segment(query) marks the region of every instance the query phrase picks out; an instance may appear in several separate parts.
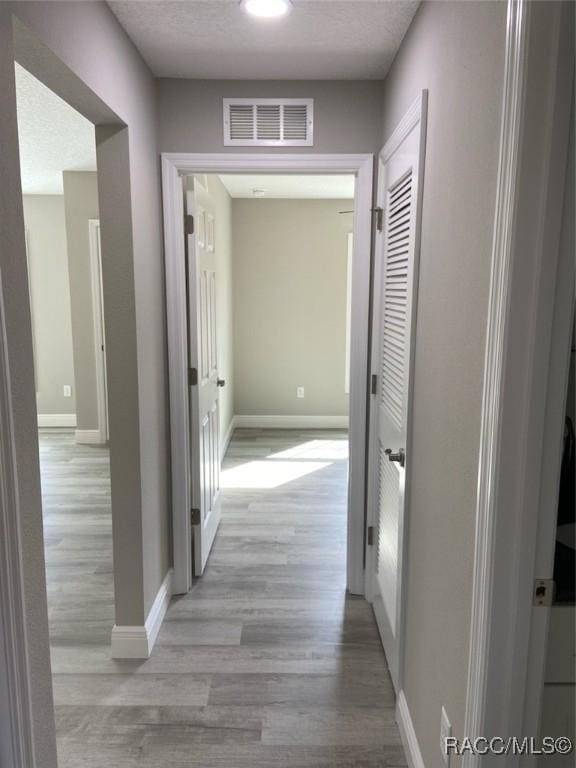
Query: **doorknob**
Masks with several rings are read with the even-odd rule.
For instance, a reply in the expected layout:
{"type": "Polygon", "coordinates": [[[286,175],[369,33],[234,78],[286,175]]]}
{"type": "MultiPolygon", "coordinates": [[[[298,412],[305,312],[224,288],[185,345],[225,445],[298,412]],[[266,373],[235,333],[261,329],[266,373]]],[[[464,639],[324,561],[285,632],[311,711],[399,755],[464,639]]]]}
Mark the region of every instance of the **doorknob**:
{"type": "Polygon", "coordinates": [[[225,385],[225,380],[223,379],[218,378],[217,381],[217,386],[220,387],[224,387],[225,385]]]}
{"type": "Polygon", "coordinates": [[[389,461],[395,462],[399,463],[401,467],[405,467],[405,453],[404,449],[400,448],[397,453],[393,453],[391,448],[387,448],[389,449],[385,449],[385,453],[388,457],[389,461]]]}

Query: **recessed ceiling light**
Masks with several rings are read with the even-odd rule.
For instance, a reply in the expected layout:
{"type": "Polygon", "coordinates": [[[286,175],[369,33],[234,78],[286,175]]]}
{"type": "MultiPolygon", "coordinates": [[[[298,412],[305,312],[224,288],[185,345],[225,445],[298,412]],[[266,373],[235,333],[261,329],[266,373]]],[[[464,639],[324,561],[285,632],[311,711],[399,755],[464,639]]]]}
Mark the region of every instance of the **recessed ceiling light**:
{"type": "Polygon", "coordinates": [[[247,13],[254,16],[262,18],[271,18],[283,16],[287,13],[290,7],[290,0],[243,0],[242,4],[247,13]]]}

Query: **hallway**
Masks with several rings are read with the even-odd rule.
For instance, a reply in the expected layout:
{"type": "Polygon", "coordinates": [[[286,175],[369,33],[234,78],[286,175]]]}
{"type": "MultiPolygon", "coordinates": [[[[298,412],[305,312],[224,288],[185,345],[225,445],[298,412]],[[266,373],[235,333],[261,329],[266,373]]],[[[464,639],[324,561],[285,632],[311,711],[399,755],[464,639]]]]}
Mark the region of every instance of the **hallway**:
{"type": "MultiPolygon", "coordinates": [[[[60,768],[131,768],[136,765],[150,768],[375,768],[406,765],[394,714],[394,697],[371,608],[363,599],[345,597],[345,554],[347,443],[345,432],[237,430],[229,447],[221,475],[223,518],[206,573],[189,595],[173,600],[151,658],[146,661],[111,661],[106,636],[97,633],[91,645],[83,633],[67,642],[61,626],[52,650],[60,768]]],[[[43,451],[43,475],[54,477],[50,464],[55,453],[43,451]]],[[[89,578],[95,585],[106,563],[89,578]]],[[[50,583],[56,571],[48,568],[50,583]]]]}

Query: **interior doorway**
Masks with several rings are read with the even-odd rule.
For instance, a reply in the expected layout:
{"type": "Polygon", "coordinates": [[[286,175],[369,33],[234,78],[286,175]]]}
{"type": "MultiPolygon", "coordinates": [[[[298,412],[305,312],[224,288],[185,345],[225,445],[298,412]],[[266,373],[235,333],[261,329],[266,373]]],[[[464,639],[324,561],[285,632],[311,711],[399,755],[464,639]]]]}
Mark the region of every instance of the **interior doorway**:
{"type": "Polygon", "coordinates": [[[110,463],[108,442],[102,263],[100,246],[98,176],[94,125],[21,66],[15,65],[21,174],[32,332],[42,499],[42,518],[50,642],[53,664],[52,687],[56,716],[75,699],[68,675],[62,673],[62,660],[75,658],[82,667],[88,653],[99,647],[109,654],[111,632],[115,619],[110,463]]]}
{"type": "MultiPolygon", "coordinates": [[[[227,428],[215,430],[214,422],[220,424],[219,389],[225,389],[225,377],[218,370],[215,346],[216,279],[210,261],[216,250],[216,218],[206,193],[210,173],[218,172],[220,184],[238,184],[242,176],[265,175],[270,186],[274,176],[350,176],[354,184],[353,205],[341,205],[335,216],[352,217],[351,225],[342,233],[343,273],[341,390],[345,397],[346,294],[348,233],[354,233],[354,249],[350,306],[350,401],[349,416],[350,466],[347,500],[347,587],[350,592],[364,595],[364,467],[366,400],[367,334],[369,294],[371,217],[372,156],[225,156],[164,155],[163,166],[169,331],[172,441],[173,469],[174,591],[182,594],[190,590],[194,562],[193,547],[201,547],[196,553],[197,572],[201,572],[206,563],[220,515],[215,490],[219,484],[214,471],[214,456],[219,467],[221,455],[220,440],[226,444],[227,428]],[[192,188],[183,193],[182,176],[192,178],[192,188]],[[196,185],[202,202],[197,203],[193,196],[196,185]],[[186,215],[186,238],[181,223],[186,215]]],[[[246,426],[265,423],[274,429],[296,423],[285,418],[292,414],[274,413],[268,403],[268,413],[235,413],[235,427],[246,426]]],[[[306,398],[305,382],[292,382],[293,400],[306,398]]],[[[345,414],[326,414],[325,427],[332,416],[332,426],[342,426],[345,414]]],[[[252,180],[250,190],[253,198],[266,189],[252,180]]],[[[319,415],[300,413],[300,429],[308,416],[319,415]]],[[[295,318],[290,313],[278,307],[280,315],[295,318]]],[[[253,395],[254,382],[245,389],[253,395]]],[[[247,227],[257,237],[257,227],[247,227]]]]}
{"type": "Polygon", "coordinates": [[[350,353],[351,245],[354,192],[354,175],[235,175],[195,174],[183,178],[187,217],[188,312],[193,516],[193,575],[203,575],[222,513],[222,498],[236,490],[281,488],[286,495],[299,486],[297,481],[316,471],[319,485],[335,451],[342,460],[342,483],[346,497],[347,477],[350,353]],[[243,439],[247,461],[220,470],[231,440],[243,439]],[[286,450],[277,455],[274,446],[284,447],[283,438],[289,438],[286,450]],[[260,444],[249,451],[251,440],[260,444]],[[265,452],[268,437],[270,456],[265,452]]]}

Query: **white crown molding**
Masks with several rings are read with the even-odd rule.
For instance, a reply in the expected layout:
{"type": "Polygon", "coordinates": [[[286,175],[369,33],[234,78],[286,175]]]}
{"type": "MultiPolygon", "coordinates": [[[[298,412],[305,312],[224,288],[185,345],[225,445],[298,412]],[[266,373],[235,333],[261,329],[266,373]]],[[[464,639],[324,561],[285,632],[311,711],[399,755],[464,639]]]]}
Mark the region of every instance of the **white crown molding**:
{"type": "Polygon", "coordinates": [[[172,594],[172,579],[173,573],[170,569],[159,589],[144,625],[140,626],[115,625],[112,630],[111,641],[111,656],[115,659],[145,659],[150,657],[169,605],[172,594]]]}

